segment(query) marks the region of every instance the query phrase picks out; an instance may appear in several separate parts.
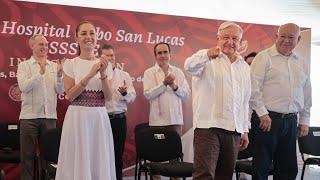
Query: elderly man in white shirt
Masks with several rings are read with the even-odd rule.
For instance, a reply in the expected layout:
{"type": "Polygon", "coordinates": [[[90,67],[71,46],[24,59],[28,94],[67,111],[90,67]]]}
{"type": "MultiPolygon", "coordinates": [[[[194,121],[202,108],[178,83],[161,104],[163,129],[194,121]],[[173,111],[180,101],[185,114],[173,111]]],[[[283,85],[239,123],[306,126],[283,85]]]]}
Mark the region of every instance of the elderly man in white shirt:
{"type": "Polygon", "coordinates": [[[106,101],[106,106],[112,128],[114,143],[115,159],[115,163],[117,180],[122,180],[123,178],[122,172],[123,166],[123,154],[125,149],[125,145],[127,130],[127,122],[126,118],[127,104],[133,102],[136,97],[136,93],[130,75],[126,72],[116,67],[116,58],[113,46],[109,44],[103,44],[99,50],[100,57],[108,60],[112,66],[112,69],[108,69],[111,79],[110,83],[112,91],[112,101],[106,101]]]}
{"type": "Polygon", "coordinates": [[[62,94],[64,91],[62,79],[62,67],[60,62],[55,63],[47,59],[48,47],[48,43],[46,39],[43,35],[34,35],[28,41],[33,53],[31,58],[23,62],[18,65],[17,76],[18,83],[21,93],[21,110],[19,120],[20,118],[20,140],[21,162],[21,180],[30,180],[34,179],[34,163],[36,143],[38,142],[38,137],[48,129],[55,128],[57,116],[56,112],[57,94],[62,94]]]}
{"type": "Polygon", "coordinates": [[[161,42],[154,46],[154,53],[156,61],[156,64],[148,69],[144,73],[143,81],[144,93],[145,97],[149,100],[150,104],[149,125],[151,126],[164,127],[175,130],[181,135],[182,131],[183,119],[182,104],[181,100],[187,99],[190,93],[190,89],[183,72],[179,68],[169,64],[171,57],[171,52],[169,44],[161,42]]]}
{"type": "Polygon", "coordinates": [[[239,149],[245,149],[249,143],[248,136],[249,121],[248,116],[249,102],[251,89],[250,84],[250,69],[248,65],[239,54],[237,50],[241,42],[243,31],[240,26],[232,22],[225,22],[220,25],[217,35],[217,45],[209,49],[203,49],[194,54],[185,61],[185,70],[192,76],[193,110],[193,117],[195,129],[194,132],[194,168],[193,179],[198,180],[206,179],[225,180],[232,179],[235,163],[239,149]]]}
{"type": "Polygon", "coordinates": [[[296,148],[296,136],[304,136],[308,134],[308,128],[310,121],[311,93],[311,85],[307,65],[307,60],[303,57],[299,56],[294,50],[300,39],[300,28],[296,24],[288,23],[279,27],[275,44],[271,47],[259,53],[255,58],[251,66],[252,94],[250,104],[255,112],[252,118],[252,128],[254,135],[253,178],[257,180],[267,179],[270,166],[273,162],[275,175],[273,176],[275,180],[291,179],[295,179],[298,171],[297,165],[296,148]],[[299,121],[297,115],[299,113],[299,121]]]}

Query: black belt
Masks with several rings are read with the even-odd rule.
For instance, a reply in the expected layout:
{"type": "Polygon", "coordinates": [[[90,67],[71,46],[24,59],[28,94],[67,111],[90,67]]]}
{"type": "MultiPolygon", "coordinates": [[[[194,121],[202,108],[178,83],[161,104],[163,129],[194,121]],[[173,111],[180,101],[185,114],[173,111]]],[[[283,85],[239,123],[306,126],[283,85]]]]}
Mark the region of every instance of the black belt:
{"type": "Polygon", "coordinates": [[[125,112],[121,112],[123,113],[114,114],[116,113],[108,113],[109,119],[118,119],[125,118],[125,112]]]}
{"type": "Polygon", "coordinates": [[[272,111],[269,111],[269,115],[274,117],[283,118],[287,118],[294,117],[298,114],[296,113],[280,113],[272,111]]]}

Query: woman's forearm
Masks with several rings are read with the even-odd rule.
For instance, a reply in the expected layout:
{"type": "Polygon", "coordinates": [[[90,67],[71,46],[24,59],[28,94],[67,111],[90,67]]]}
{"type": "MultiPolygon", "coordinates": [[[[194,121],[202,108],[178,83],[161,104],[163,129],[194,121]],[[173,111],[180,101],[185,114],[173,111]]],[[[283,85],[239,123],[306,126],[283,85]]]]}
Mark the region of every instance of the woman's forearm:
{"type": "Polygon", "coordinates": [[[104,94],[105,100],[110,101],[112,98],[112,92],[110,86],[110,80],[107,80],[109,79],[105,76],[104,78],[101,78],[102,88],[104,94]]]}
{"type": "Polygon", "coordinates": [[[91,78],[87,76],[84,78],[78,83],[66,92],[67,99],[71,102],[79,96],[85,89],[85,88],[90,80],[91,78]]]}

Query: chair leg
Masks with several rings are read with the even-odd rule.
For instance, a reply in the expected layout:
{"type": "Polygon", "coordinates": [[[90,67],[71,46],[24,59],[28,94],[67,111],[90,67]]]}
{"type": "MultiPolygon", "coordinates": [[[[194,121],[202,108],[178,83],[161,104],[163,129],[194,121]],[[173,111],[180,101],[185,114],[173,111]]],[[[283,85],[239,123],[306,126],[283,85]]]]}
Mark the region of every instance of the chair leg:
{"type": "Polygon", "coordinates": [[[42,179],[43,180],[47,180],[47,171],[46,170],[42,170],[41,180],[42,179]]]}
{"type": "Polygon", "coordinates": [[[305,171],[306,164],[304,162],[302,171],[301,176],[301,180],[303,180],[305,171]]]}
{"type": "Polygon", "coordinates": [[[236,180],[240,180],[240,172],[236,171],[235,170],[236,180]]]}
{"type": "Polygon", "coordinates": [[[138,178],[137,176],[138,180],[142,179],[141,178],[141,171],[139,167],[138,169],[138,178]]]}
{"type": "Polygon", "coordinates": [[[136,158],[135,170],[135,174],[134,177],[135,175],[134,179],[137,180],[138,164],[138,159],[136,158]]]}

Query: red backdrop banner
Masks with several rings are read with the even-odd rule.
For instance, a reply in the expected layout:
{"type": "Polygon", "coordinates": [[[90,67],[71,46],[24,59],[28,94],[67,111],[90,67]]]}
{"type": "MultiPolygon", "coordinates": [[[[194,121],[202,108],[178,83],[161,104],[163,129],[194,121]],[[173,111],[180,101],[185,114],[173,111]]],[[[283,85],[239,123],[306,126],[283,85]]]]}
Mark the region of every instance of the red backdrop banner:
{"type": "MultiPolygon", "coordinates": [[[[17,84],[16,73],[18,63],[31,57],[31,51],[28,45],[28,38],[34,34],[42,34],[49,40],[49,60],[72,58],[77,55],[77,45],[74,40],[74,31],[76,26],[80,21],[87,20],[92,22],[97,26],[98,44],[110,43],[115,47],[116,57],[119,66],[129,73],[132,77],[137,94],[136,100],[128,106],[127,120],[128,131],[124,161],[124,168],[134,165],[135,159],[135,150],[133,130],[136,124],[148,121],[149,106],[148,102],[143,96],[142,78],[144,70],[154,64],[153,47],[156,42],[164,41],[170,44],[172,49],[172,64],[182,68],[186,58],[200,49],[207,48],[215,45],[216,41],[217,28],[224,21],[216,20],[143,13],[116,10],[87,8],[58,5],[2,0],[0,4],[0,94],[1,101],[0,106],[0,122],[11,122],[15,123],[19,121],[20,103],[20,93],[17,84]]],[[[277,27],[268,25],[238,23],[244,30],[242,47],[241,51],[243,55],[269,47],[274,42],[277,27]]],[[[183,105],[185,125],[183,129],[184,133],[192,127],[191,96],[183,105]]],[[[68,106],[68,101],[60,94],[57,108],[58,116],[58,126],[62,126],[64,115],[68,106]]],[[[8,179],[18,178],[19,167],[12,165],[1,165],[5,168],[8,179]]],[[[186,75],[190,84],[190,76],[186,75]]]]}

